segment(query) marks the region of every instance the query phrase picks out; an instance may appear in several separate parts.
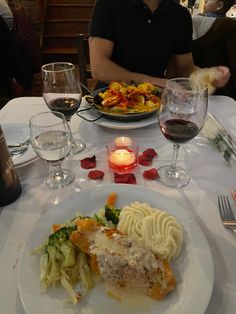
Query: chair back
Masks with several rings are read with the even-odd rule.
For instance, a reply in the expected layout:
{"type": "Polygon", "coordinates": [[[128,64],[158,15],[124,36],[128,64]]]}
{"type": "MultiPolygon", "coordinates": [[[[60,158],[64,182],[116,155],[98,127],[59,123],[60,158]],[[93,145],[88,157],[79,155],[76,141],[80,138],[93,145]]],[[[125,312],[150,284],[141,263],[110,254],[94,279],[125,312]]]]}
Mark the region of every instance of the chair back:
{"type": "Polygon", "coordinates": [[[79,75],[83,93],[84,95],[89,93],[88,92],[84,87],[83,89],[83,84],[87,89],[88,87],[88,79],[92,79],[92,76],[89,64],[89,53],[88,38],[83,34],[79,34],[77,37],[78,57],[79,75]]]}
{"type": "Polygon", "coordinates": [[[198,38],[193,41],[193,49],[192,51],[195,65],[196,65],[202,68],[217,66],[221,65],[226,66],[230,69],[231,75],[229,80],[225,86],[216,90],[215,94],[223,95],[231,97],[236,100],[236,33],[236,20],[231,18],[225,17],[227,18],[222,17],[216,19],[210,28],[205,34],[198,38]]]}

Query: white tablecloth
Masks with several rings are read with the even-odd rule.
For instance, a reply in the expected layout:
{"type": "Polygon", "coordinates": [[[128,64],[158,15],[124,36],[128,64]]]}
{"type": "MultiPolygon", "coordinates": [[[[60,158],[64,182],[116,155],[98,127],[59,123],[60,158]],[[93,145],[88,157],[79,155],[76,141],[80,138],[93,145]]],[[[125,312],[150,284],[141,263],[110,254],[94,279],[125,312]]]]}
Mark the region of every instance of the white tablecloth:
{"type": "MultiPolygon", "coordinates": [[[[93,123],[86,122],[75,115],[72,119],[72,131],[78,131],[81,137],[87,143],[87,149],[82,153],[64,162],[76,173],[76,181],[70,186],[61,190],[52,191],[47,188],[44,181],[48,171],[48,164],[39,159],[28,165],[17,169],[23,189],[21,197],[14,203],[0,209],[0,314],[20,314],[24,313],[17,287],[17,275],[19,260],[24,244],[31,232],[34,224],[38,217],[72,193],[96,184],[87,178],[87,172],[80,168],[79,160],[86,156],[96,155],[100,168],[106,172],[104,183],[113,182],[113,178],[108,171],[105,155],[105,145],[109,138],[125,134],[133,137],[137,140],[141,151],[148,147],[154,148],[158,151],[159,155],[153,166],[158,167],[172,157],[172,145],[165,140],[158,127],[157,123],[143,128],[131,130],[117,130],[100,127],[93,123]]],[[[218,151],[205,140],[199,136],[186,145],[182,145],[179,156],[179,162],[191,173],[191,182],[184,189],[169,189],[157,181],[147,181],[141,176],[144,168],[140,167],[136,169],[137,183],[144,185],[174,199],[191,212],[203,231],[209,243],[213,258],[215,275],[213,293],[206,314],[232,314],[236,312],[236,235],[223,227],[220,218],[217,205],[217,194],[229,194],[231,189],[236,188],[236,168],[228,166],[218,151]]],[[[24,97],[11,100],[0,112],[0,124],[7,123],[19,122],[28,124],[29,117],[36,113],[48,110],[42,98],[38,97],[24,97]]],[[[232,134],[236,136],[236,102],[228,97],[220,96],[211,96],[209,100],[209,112],[213,113],[232,134]]],[[[236,202],[232,207],[236,215],[236,202]]]]}

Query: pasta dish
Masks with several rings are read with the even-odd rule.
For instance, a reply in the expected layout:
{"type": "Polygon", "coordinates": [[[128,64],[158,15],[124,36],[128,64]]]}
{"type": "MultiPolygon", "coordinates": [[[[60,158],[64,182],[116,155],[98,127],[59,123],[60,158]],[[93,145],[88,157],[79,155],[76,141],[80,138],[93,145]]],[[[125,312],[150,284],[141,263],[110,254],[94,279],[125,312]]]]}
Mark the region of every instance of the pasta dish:
{"type": "MultiPolygon", "coordinates": [[[[150,112],[157,110],[160,106],[160,93],[157,87],[152,84],[148,83],[142,83],[137,85],[133,85],[122,82],[111,82],[109,86],[106,90],[101,92],[92,99],[92,101],[96,108],[102,112],[107,113],[119,115],[126,114],[132,114],[150,112]]],[[[87,96],[86,100],[91,103],[91,96],[87,96]]]]}

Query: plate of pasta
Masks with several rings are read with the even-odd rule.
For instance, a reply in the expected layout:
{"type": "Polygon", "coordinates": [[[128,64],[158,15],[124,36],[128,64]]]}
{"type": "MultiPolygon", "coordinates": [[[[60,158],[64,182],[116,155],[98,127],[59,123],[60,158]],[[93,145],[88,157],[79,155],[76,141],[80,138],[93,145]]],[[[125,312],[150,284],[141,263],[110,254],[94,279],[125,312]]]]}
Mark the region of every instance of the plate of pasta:
{"type": "Polygon", "coordinates": [[[21,299],[26,313],[45,314],[53,313],[64,314],[76,313],[89,314],[106,314],[110,313],[119,314],[143,313],[158,314],[191,313],[200,314],[204,313],[211,297],[214,279],[213,262],[208,244],[200,228],[184,207],[155,191],[141,186],[108,184],[85,190],[75,194],[40,217],[36,223],[26,244],[20,261],[18,277],[18,287],[21,299]],[[75,272],[79,272],[78,283],[73,282],[75,272]],[[58,276],[59,280],[52,280],[53,276],[58,276]],[[64,253],[64,258],[62,264],[60,261],[64,253]]]}
{"type": "Polygon", "coordinates": [[[150,115],[156,114],[160,106],[160,88],[150,83],[130,84],[123,82],[111,82],[108,87],[100,90],[95,91],[92,95],[85,96],[85,99],[90,108],[96,112],[99,116],[106,119],[125,122],[138,121],[146,118],[152,116],[150,115]]]}

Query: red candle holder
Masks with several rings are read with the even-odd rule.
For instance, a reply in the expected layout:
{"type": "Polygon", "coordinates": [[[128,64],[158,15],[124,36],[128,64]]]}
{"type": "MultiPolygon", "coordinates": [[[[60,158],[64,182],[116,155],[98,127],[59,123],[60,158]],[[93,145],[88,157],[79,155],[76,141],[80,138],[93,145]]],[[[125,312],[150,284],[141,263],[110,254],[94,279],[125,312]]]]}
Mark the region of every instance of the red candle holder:
{"type": "Polygon", "coordinates": [[[113,170],[117,172],[124,172],[129,171],[135,168],[137,164],[138,152],[138,148],[135,140],[129,137],[121,136],[122,137],[117,137],[109,141],[109,142],[106,147],[107,149],[107,155],[109,167],[113,170]]]}

